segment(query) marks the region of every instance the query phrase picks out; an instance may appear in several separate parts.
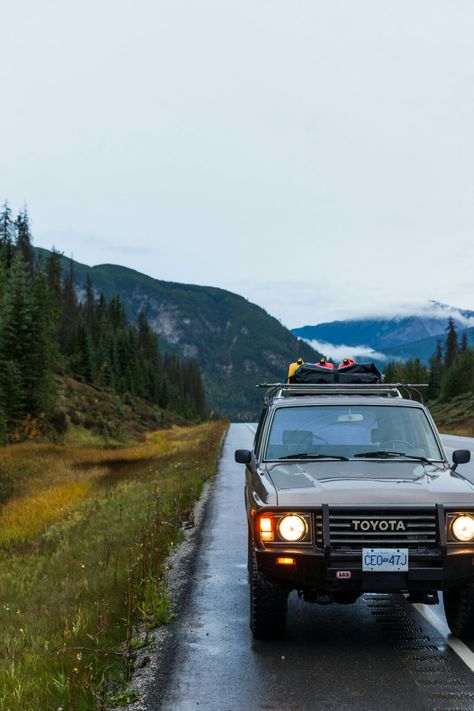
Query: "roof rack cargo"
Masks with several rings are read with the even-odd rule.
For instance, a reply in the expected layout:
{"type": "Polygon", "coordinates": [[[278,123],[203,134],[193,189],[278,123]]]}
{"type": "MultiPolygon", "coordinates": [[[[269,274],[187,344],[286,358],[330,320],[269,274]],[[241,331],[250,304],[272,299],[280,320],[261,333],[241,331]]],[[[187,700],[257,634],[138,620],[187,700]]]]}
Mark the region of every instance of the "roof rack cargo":
{"type": "Polygon", "coordinates": [[[390,383],[366,384],[344,384],[340,383],[320,384],[314,384],[262,383],[255,386],[258,388],[267,388],[264,398],[265,404],[269,404],[273,399],[295,396],[312,395],[369,395],[376,396],[402,398],[401,389],[407,390],[411,399],[413,390],[421,399],[420,389],[428,388],[428,384],[390,383]]]}
{"type": "Polygon", "coordinates": [[[366,363],[358,363],[352,359],[345,359],[336,369],[332,363],[328,363],[324,357],[316,364],[302,362],[298,365],[298,361],[289,366],[287,382],[294,384],[331,384],[338,383],[347,385],[360,384],[380,384],[383,380],[382,374],[375,364],[370,362],[366,363]]]}

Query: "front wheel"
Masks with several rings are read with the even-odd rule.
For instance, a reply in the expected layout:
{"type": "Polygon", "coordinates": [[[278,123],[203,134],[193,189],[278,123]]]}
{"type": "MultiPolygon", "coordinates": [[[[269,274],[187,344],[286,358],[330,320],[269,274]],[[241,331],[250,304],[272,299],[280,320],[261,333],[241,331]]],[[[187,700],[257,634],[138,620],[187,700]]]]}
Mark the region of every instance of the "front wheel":
{"type": "Polygon", "coordinates": [[[285,631],[287,614],[288,588],[270,580],[256,569],[255,553],[251,553],[250,560],[249,580],[250,588],[250,628],[255,638],[262,639],[280,636],[285,631]]]}
{"type": "Polygon", "coordinates": [[[474,637],[474,584],[467,583],[444,592],[444,605],[447,622],[452,633],[460,637],[474,637]]]}

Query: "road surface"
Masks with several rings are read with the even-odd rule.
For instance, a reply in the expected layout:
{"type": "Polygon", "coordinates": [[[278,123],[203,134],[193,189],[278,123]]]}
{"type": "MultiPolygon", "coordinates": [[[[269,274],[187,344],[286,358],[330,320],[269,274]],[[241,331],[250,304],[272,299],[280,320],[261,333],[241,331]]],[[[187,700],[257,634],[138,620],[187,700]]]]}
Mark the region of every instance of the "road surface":
{"type": "MultiPolygon", "coordinates": [[[[248,625],[248,592],[246,562],[247,531],[243,498],[244,467],[234,462],[234,449],[251,447],[256,426],[248,424],[233,424],[228,432],[201,536],[191,587],[184,609],[175,622],[177,643],[171,653],[166,672],[157,677],[146,699],[146,708],[152,711],[246,711],[255,710],[302,711],[318,709],[345,711],[465,711],[474,709],[474,643],[470,646],[449,635],[442,606],[409,605],[402,596],[366,595],[354,605],[313,605],[300,601],[294,592],[290,597],[287,637],[277,641],[253,641],[248,625]]],[[[474,439],[447,436],[443,438],[449,458],[456,447],[474,450],[474,439]]],[[[474,482],[473,462],[461,468],[474,482]]]]}

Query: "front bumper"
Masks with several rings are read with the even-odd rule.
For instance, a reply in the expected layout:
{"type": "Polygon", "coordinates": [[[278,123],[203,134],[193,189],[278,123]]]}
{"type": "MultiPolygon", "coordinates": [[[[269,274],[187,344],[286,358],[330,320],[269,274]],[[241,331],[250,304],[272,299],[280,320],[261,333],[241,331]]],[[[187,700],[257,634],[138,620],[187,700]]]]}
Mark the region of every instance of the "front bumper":
{"type": "Polygon", "coordinates": [[[409,570],[405,572],[390,572],[386,573],[362,571],[362,551],[341,552],[337,550],[321,551],[287,548],[275,550],[255,550],[258,570],[268,577],[279,581],[297,589],[310,589],[325,594],[333,592],[406,592],[443,590],[465,583],[474,582],[474,547],[442,550],[437,548],[424,551],[414,550],[409,552],[409,570]],[[289,566],[282,566],[276,562],[280,557],[292,557],[296,564],[289,566]]]}
{"type": "MultiPolygon", "coordinates": [[[[311,590],[324,595],[339,592],[355,593],[374,592],[432,592],[449,589],[466,583],[474,583],[474,542],[463,544],[454,542],[448,531],[449,517],[460,508],[437,505],[433,507],[396,507],[388,506],[356,507],[331,507],[325,506],[300,512],[310,520],[310,534],[307,541],[297,544],[288,544],[280,540],[261,544],[255,529],[255,516],[251,522],[257,568],[260,572],[297,590],[311,590]],[[398,547],[409,548],[409,566],[407,572],[368,572],[362,570],[362,550],[366,547],[398,547]],[[406,530],[412,524],[413,529],[404,531],[406,536],[404,541],[398,540],[402,534],[389,532],[385,538],[355,543],[354,538],[362,538],[362,533],[347,535],[347,520],[366,518],[402,519],[406,521],[406,530]],[[277,558],[293,558],[294,565],[280,565],[277,558]],[[340,525],[341,520],[345,531],[342,535],[340,525]]],[[[270,507],[257,513],[271,512],[270,507]]],[[[274,515],[284,513],[280,508],[274,515]]]]}

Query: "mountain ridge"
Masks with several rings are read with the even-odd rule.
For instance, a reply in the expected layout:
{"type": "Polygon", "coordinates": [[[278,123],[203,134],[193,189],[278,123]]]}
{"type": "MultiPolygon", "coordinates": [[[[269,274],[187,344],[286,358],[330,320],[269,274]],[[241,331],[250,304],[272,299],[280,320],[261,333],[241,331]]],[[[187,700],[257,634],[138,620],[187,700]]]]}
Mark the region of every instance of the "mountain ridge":
{"type": "Polygon", "coordinates": [[[405,359],[411,357],[419,357],[425,364],[436,349],[437,338],[445,336],[448,320],[451,316],[459,332],[466,330],[470,333],[474,326],[474,311],[454,307],[431,300],[424,308],[413,308],[414,314],[399,314],[388,317],[375,317],[341,320],[291,329],[295,335],[319,346],[322,351],[326,345],[329,356],[332,348],[335,352],[338,346],[344,346],[355,349],[359,348],[362,352],[371,350],[373,354],[369,356],[380,362],[393,358],[405,359]]]}
{"type": "MultiPolygon", "coordinates": [[[[215,410],[234,419],[247,421],[255,419],[261,407],[262,396],[255,386],[258,382],[279,381],[285,378],[289,362],[300,356],[309,361],[318,361],[320,354],[295,336],[276,319],[259,306],[239,295],[218,287],[204,286],[159,280],[127,267],[111,264],[89,266],[63,256],[62,261],[63,272],[68,272],[72,263],[77,289],[82,290],[88,274],[97,294],[102,291],[107,298],[118,293],[129,319],[136,321],[139,312],[143,309],[152,328],[158,336],[163,350],[197,361],[201,367],[208,404],[215,410]]],[[[49,252],[41,248],[35,248],[39,258],[46,258],[49,252]]]]}

